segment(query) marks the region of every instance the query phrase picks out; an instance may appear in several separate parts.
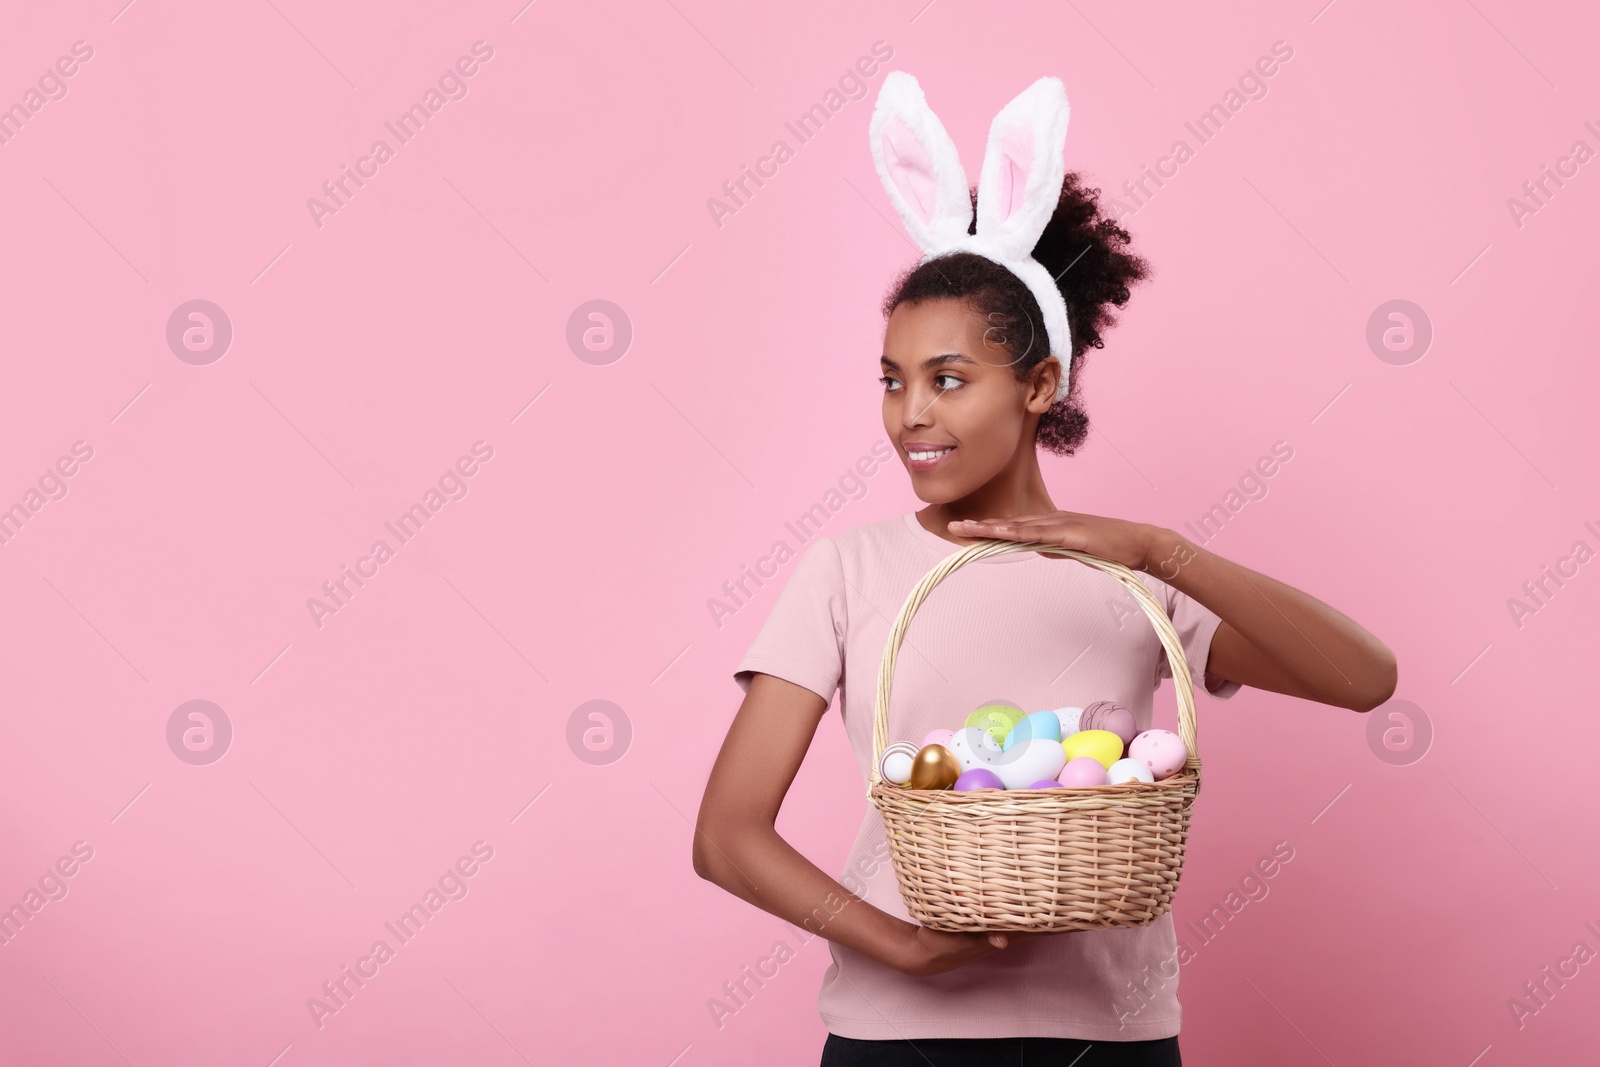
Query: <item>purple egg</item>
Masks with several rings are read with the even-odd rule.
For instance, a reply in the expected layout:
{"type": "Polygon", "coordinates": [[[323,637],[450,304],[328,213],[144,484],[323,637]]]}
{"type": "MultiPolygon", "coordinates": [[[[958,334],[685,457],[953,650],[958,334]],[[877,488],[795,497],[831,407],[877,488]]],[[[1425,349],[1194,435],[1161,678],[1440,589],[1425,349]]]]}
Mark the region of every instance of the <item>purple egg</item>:
{"type": "Polygon", "coordinates": [[[1004,788],[1002,781],[997,774],[987,768],[977,767],[965,772],[958,777],[952,788],[957,791],[965,791],[988,788],[997,789],[1004,788]]]}
{"type": "Polygon", "coordinates": [[[1061,785],[1074,788],[1090,787],[1109,784],[1109,779],[1105,765],[1093,757],[1083,756],[1068,761],[1058,777],[1061,785]]]}
{"type": "Polygon", "coordinates": [[[1114,701],[1103,700],[1095,702],[1084,709],[1080,722],[1080,730],[1097,729],[1104,730],[1117,734],[1126,747],[1138,733],[1133,715],[1126,707],[1114,701]]]}
{"type": "Polygon", "coordinates": [[[1042,779],[1031,784],[1028,788],[1033,789],[1060,788],[1062,783],[1054,779],[1042,779]]]}

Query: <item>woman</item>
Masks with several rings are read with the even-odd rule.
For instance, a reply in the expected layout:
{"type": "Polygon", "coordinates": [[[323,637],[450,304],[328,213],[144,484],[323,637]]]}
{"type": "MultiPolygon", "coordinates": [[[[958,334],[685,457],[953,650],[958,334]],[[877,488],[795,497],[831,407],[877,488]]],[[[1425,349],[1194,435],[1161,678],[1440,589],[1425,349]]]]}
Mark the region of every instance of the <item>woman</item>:
{"type": "MultiPolygon", "coordinates": [[[[1017,273],[983,255],[961,250],[927,260],[901,276],[884,302],[883,423],[924,509],[811,541],[734,677],[746,694],[711,771],[699,814],[693,857],[696,872],[756,906],[829,940],[832,958],[818,1002],[828,1032],[822,1067],[1044,1063],[1179,1065],[1176,942],[1170,911],[1142,927],[1038,935],[941,933],[910,921],[888,858],[881,815],[868,807],[838,881],[793,849],[774,829],[780,806],[835,691],[864,786],[872,754],[872,718],[878,665],[892,621],[912,587],[945,556],[978,538],[1044,542],[1115,560],[1142,574],[1181,637],[1195,688],[1224,699],[1246,685],[1364,713],[1388,700],[1396,685],[1396,658],[1382,642],[1333,608],[1297,589],[1237,565],[1161,526],[1058,509],[1044,482],[1037,451],[1072,456],[1088,434],[1079,369],[1147,265],[1127,250],[1128,233],[1098,213],[1097,195],[1069,173],[1031,255],[1053,278],[1072,328],[1068,366],[1039,341],[1047,310],[1017,273]]],[[[1120,582],[1071,559],[1011,552],[963,567],[935,588],[909,626],[896,667],[889,740],[916,740],[1000,695],[1025,708],[1052,708],[1110,698],[1132,710],[1139,730],[1151,728],[1153,692],[1171,668],[1148,622],[1120,582]]]]}

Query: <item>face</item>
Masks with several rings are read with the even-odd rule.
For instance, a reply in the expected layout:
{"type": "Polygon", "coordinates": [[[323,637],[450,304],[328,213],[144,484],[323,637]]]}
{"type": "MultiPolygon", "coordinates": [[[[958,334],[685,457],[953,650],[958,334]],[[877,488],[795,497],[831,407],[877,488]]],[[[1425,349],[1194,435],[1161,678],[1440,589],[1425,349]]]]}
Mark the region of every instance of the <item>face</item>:
{"type": "Polygon", "coordinates": [[[1027,382],[1018,380],[1011,365],[1014,357],[989,334],[984,318],[961,300],[940,299],[896,306],[887,323],[882,364],[884,376],[883,418],[886,429],[910,475],[917,497],[932,504],[961,499],[987,484],[1009,466],[1032,454],[1038,418],[1049,408],[1058,379],[1053,360],[1037,366],[1027,382]]]}

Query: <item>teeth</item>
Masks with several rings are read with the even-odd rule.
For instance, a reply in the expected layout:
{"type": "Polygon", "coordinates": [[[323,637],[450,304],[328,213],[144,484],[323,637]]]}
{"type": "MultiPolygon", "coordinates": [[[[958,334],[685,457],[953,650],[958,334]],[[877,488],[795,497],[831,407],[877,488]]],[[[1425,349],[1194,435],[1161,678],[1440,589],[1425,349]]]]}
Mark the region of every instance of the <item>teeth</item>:
{"type": "Polygon", "coordinates": [[[923,452],[908,452],[909,458],[918,461],[924,461],[931,460],[944,455],[953,450],[949,448],[937,451],[923,452]]]}

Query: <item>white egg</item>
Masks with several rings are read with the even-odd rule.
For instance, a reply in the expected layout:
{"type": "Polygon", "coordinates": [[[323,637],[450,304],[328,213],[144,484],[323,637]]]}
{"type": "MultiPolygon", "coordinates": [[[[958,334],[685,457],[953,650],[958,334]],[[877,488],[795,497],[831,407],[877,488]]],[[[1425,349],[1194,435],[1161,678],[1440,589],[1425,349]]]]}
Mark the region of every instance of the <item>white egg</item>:
{"type": "Polygon", "coordinates": [[[1060,723],[1060,734],[1063,739],[1080,730],[1080,719],[1084,712],[1084,708],[1068,706],[1054,709],[1060,723]]]}
{"type": "Polygon", "coordinates": [[[1039,780],[1056,778],[1066,764],[1066,753],[1060,741],[1047,738],[1035,738],[1015,744],[987,765],[997,774],[1007,789],[1027,789],[1039,780]]]}
{"type": "Polygon", "coordinates": [[[1155,781],[1151,768],[1141,761],[1133,758],[1122,758],[1113,763],[1108,769],[1108,776],[1110,784],[1120,784],[1136,780],[1149,783],[1155,781]]]}
{"type": "Polygon", "coordinates": [[[880,760],[879,772],[882,779],[896,785],[905,785],[909,782],[917,747],[907,742],[896,742],[885,749],[880,760]]]}
{"type": "Polygon", "coordinates": [[[947,747],[954,753],[964,772],[977,767],[988,767],[993,770],[992,764],[1001,756],[1000,743],[985,729],[978,727],[967,727],[955,732],[947,747]]]}

